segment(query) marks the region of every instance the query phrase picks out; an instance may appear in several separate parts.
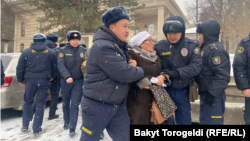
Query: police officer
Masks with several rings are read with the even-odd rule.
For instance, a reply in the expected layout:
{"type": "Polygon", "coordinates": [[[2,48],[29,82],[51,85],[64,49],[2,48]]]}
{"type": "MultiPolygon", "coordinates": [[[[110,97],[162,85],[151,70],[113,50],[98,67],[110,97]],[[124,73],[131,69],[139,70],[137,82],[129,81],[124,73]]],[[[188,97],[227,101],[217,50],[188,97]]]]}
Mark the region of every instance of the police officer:
{"type": "MultiPolygon", "coordinates": [[[[54,114],[56,113],[58,98],[59,94],[59,90],[58,88],[59,86],[58,81],[61,81],[58,78],[59,75],[60,75],[59,71],[57,74],[58,74],[51,82],[50,91],[51,96],[50,105],[49,115],[48,119],[51,120],[59,117],[59,115],[58,114],[54,114]]],[[[57,56],[59,53],[59,49],[56,48],[57,44],[56,43],[58,40],[58,35],[54,34],[49,34],[45,37],[47,37],[46,45],[56,53],[57,56]]]]}
{"type": "Polygon", "coordinates": [[[110,9],[102,15],[101,19],[104,24],[97,32],[94,36],[94,42],[89,54],[86,67],[86,77],[84,81],[83,96],[81,101],[82,117],[82,128],[81,126],[82,134],[80,140],[83,141],[98,141],[105,127],[113,141],[129,141],[129,129],[130,121],[126,107],[125,99],[128,92],[128,83],[136,81],[144,76],[144,72],[140,67],[136,67],[136,60],[130,60],[128,65],[126,54],[127,52],[127,45],[126,41],[129,34],[129,16],[123,6],[118,6],[110,9]]]}
{"type": "MultiPolygon", "coordinates": [[[[191,108],[189,100],[189,83],[190,79],[196,76],[200,73],[202,64],[202,60],[198,50],[197,52],[196,50],[199,45],[194,41],[185,37],[185,23],[183,19],[179,16],[170,16],[164,23],[163,27],[163,31],[165,35],[167,40],[162,40],[158,42],[155,46],[155,50],[162,61],[162,68],[164,73],[161,74],[166,74],[170,76],[170,79],[172,83],[170,86],[166,87],[166,91],[168,92],[170,96],[177,106],[177,110],[175,111],[176,123],[177,125],[186,124],[192,124],[191,117],[191,111],[190,113],[191,108]]],[[[165,124],[173,124],[173,120],[171,116],[169,119],[165,121],[165,124]]],[[[164,75],[160,75],[162,76],[157,79],[163,84],[164,75]]]]}
{"type": "Polygon", "coordinates": [[[2,62],[2,58],[1,61],[1,88],[2,90],[5,80],[4,79],[5,75],[3,66],[2,62]]]}
{"type": "Polygon", "coordinates": [[[248,125],[250,125],[250,74],[250,68],[249,70],[250,62],[249,58],[250,54],[250,33],[249,36],[241,40],[237,48],[234,58],[233,66],[234,74],[235,81],[238,89],[243,91],[242,92],[242,93],[245,97],[245,106],[243,107],[245,124],[248,125]]]}
{"type": "Polygon", "coordinates": [[[64,124],[64,128],[66,131],[69,127],[70,136],[73,137],[75,134],[75,130],[77,123],[79,107],[80,102],[82,95],[83,75],[81,71],[81,65],[83,61],[86,51],[86,49],[78,45],[81,38],[81,35],[79,31],[72,30],[74,31],[69,31],[66,36],[67,36],[67,40],[68,42],[65,46],[60,49],[60,52],[58,56],[58,71],[59,69],[61,75],[61,79],[60,82],[62,91],[63,107],[63,115],[65,123],[64,124]],[[71,101],[71,106],[70,104],[71,101]]]}
{"type": "Polygon", "coordinates": [[[56,65],[56,55],[53,50],[49,49],[45,43],[46,41],[46,36],[40,33],[33,36],[33,43],[30,48],[25,49],[22,53],[19,59],[16,69],[16,73],[17,79],[21,86],[25,85],[24,103],[23,108],[23,114],[22,118],[23,122],[23,126],[21,129],[22,132],[26,132],[28,129],[29,123],[31,116],[31,107],[36,93],[36,102],[37,100],[35,116],[33,123],[33,133],[36,135],[42,131],[41,124],[42,126],[43,119],[45,102],[46,102],[48,94],[47,93],[49,88],[51,84],[50,82],[55,78],[57,70],[56,65]]]}
{"type": "Polygon", "coordinates": [[[203,62],[202,70],[200,74],[196,78],[199,87],[200,101],[200,124],[213,124],[222,125],[224,121],[225,104],[226,96],[225,90],[227,87],[230,80],[230,66],[229,55],[222,44],[219,40],[220,30],[220,26],[218,22],[213,20],[210,20],[205,22],[197,24],[197,32],[199,35],[199,41],[201,45],[200,49],[203,62]]]}

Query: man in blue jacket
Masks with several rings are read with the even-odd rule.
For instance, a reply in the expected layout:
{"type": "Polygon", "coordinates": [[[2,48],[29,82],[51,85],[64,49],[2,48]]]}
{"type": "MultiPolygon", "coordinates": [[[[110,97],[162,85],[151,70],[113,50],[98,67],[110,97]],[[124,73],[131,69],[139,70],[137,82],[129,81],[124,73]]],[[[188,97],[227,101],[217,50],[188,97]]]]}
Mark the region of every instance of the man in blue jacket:
{"type": "Polygon", "coordinates": [[[248,125],[250,125],[250,33],[249,36],[241,40],[236,50],[236,51],[233,64],[234,76],[236,84],[238,89],[242,91],[242,95],[245,96],[245,106],[243,107],[245,124],[248,125]]]}
{"type": "Polygon", "coordinates": [[[82,96],[83,75],[81,71],[81,65],[83,61],[86,54],[86,49],[79,45],[79,41],[81,40],[81,35],[79,31],[73,30],[74,31],[69,31],[66,36],[67,36],[68,43],[63,47],[60,50],[60,52],[58,56],[58,64],[57,62],[58,69],[61,75],[61,79],[60,82],[62,91],[63,107],[63,117],[65,122],[64,124],[64,128],[65,130],[70,129],[68,134],[72,137],[75,136],[75,130],[77,123],[78,118],[79,106],[82,96]]]}
{"type": "Polygon", "coordinates": [[[56,55],[53,50],[49,49],[45,43],[46,41],[46,36],[40,33],[33,36],[33,43],[30,48],[25,49],[22,53],[20,57],[16,68],[16,72],[17,80],[21,86],[25,85],[24,103],[23,108],[23,114],[22,118],[23,122],[23,126],[21,129],[22,132],[27,132],[31,116],[31,109],[35,94],[36,94],[36,102],[37,100],[35,116],[33,123],[33,133],[36,135],[42,131],[41,124],[42,126],[43,119],[45,102],[46,102],[48,94],[47,93],[49,88],[51,84],[50,82],[56,77],[57,70],[56,65],[56,55]]]}
{"type": "Polygon", "coordinates": [[[209,124],[222,125],[224,122],[225,103],[226,97],[225,89],[226,89],[230,80],[230,62],[228,53],[221,42],[219,42],[220,26],[218,22],[213,20],[210,20],[205,22],[197,24],[197,33],[199,33],[199,41],[201,45],[200,50],[201,48],[201,55],[203,60],[203,64],[201,73],[196,77],[196,81],[199,87],[200,103],[200,124],[204,124],[208,125],[209,124]]]}
{"type": "Polygon", "coordinates": [[[86,67],[86,77],[84,81],[83,94],[81,103],[82,115],[82,128],[81,126],[82,134],[80,140],[83,141],[97,141],[100,139],[100,135],[105,128],[113,141],[129,141],[129,129],[130,121],[126,107],[125,99],[129,88],[128,83],[136,81],[140,79],[144,76],[144,72],[140,67],[136,67],[136,60],[130,60],[128,65],[127,58],[127,45],[126,41],[129,34],[129,16],[123,6],[118,6],[110,9],[102,15],[101,19],[104,24],[96,33],[93,40],[94,42],[89,54],[86,67]]]}
{"type": "MultiPolygon", "coordinates": [[[[165,88],[168,93],[177,106],[177,110],[175,111],[176,123],[177,125],[190,124],[192,123],[191,118],[191,106],[189,100],[189,87],[190,79],[196,76],[200,73],[202,64],[202,60],[199,51],[198,44],[194,41],[185,37],[185,23],[183,19],[179,16],[171,16],[164,22],[163,29],[164,34],[167,38],[158,42],[155,46],[155,50],[162,61],[162,67],[164,74],[170,75],[171,85],[165,88]]],[[[171,125],[173,120],[171,116],[165,123],[171,125]]],[[[158,80],[163,83],[164,76],[158,80]]]]}

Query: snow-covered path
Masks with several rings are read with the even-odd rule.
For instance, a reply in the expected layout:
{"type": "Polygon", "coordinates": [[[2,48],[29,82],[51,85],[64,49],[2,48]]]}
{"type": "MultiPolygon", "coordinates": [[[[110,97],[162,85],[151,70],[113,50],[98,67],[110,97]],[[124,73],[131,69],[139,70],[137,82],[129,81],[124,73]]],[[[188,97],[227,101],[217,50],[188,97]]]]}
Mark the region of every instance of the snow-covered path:
{"type": "MultiPolygon", "coordinates": [[[[11,109],[3,110],[1,110],[1,141],[79,141],[81,135],[81,131],[80,128],[82,121],[81,114],[79,111],[77,127],[75,133],[76,131],[76,136],[72,138],[69,135],[69,130],[64,130],[63,127],[64,122],[63,120],[62,103],[61,100],[58,104],[58,109],[55,114],[59,114],[59,118],[51,120],[48,120],[49,106],[45,107],[44,118],[42,128],[43,129],[42,134],[35,138],[32,129],[32,122],[30,122],[29,129],[28,133],[25,133],[21,132],[22,122],[22,112],[18,111],[15,111],[11,109]]],[[[110,139],[105,129],[104,134],[104,140],[101,141],[112,141],[111,137],[110,139]]]]}

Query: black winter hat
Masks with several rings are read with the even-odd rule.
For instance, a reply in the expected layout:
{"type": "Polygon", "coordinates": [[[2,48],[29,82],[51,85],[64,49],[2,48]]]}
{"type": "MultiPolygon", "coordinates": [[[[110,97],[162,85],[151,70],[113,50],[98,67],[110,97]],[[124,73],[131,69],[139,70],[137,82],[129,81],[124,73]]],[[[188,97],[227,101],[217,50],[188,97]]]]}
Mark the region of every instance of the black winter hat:
{"type": "Polygon", "coordinates": [[[52,40],[50,41],[57,42],[58,40],[58,35],[54,34],[49,34],[45,37],[47,37],[47,40],[52,40]]]}
{"type": "Polygon", "coordinates": [[[170,21],[165,21],[163,27],[163,31],[165,34],[168,33],[174,33],[183,32],[184,27],[183,26],[181,22],[176,20],[168,20],[170,21]]]}
{"type": "Polygon", "coordinates": [[[108,10],[102,15],[101,19],[103,23],[106,27],[109,27],[109,25],[114,23],[122,19],[125,19],[130,20],[130,18],[126,10],[123,6],[116,6],[118,7],[113,7],[108,10]]]}
{"type": "Polygon", "coordinates": [[[77,39],[81,40],[81,35],[79,31],[73,30],[71,31],[69,31],[66,36],[67,37],[67,41],[69,41],[73,39],[77,39]]]}
{"type": "Polygon", "coordinates": [[[203,33],[201,24],[200,21],[197,25],[197,29],[196,32],[199,33],[203,33]]]}

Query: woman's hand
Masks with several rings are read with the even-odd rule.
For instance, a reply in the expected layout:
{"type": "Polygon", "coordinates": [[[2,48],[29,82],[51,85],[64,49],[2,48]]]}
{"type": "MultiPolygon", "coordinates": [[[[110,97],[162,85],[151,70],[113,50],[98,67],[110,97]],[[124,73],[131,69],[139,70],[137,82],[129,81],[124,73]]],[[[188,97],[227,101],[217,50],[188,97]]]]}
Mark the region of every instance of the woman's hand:
{"type": "Polygon", "coordinates": [[[145,86],[147,87],[144,87],[144,89],[150,89],[149,86],[145,86]]]}
{"type": "Polygon", "coordinates": [[[165,76],[163,75],[158,75],[160,76],[156,77],[158,79],[158,83],[157,81],[156,85],[160,86],[164,84],[164,83],[165,76]]]}
{"type": "Polygon", "coordinates": [[[137,62],[134,60],[130,59],[129,62],[129,64],[135,67],[137,66],[137,62]]]}

